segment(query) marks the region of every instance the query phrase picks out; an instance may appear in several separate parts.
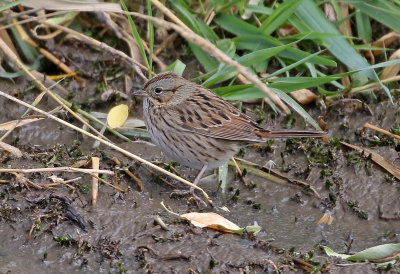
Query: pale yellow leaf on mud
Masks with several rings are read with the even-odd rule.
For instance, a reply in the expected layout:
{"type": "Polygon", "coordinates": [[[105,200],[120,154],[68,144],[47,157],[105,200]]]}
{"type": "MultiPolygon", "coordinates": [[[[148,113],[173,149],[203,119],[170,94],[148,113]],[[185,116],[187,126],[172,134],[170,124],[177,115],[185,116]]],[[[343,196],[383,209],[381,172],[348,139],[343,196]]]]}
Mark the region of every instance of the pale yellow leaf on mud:
{"type": "Polygon", "coordinates": [[[126,121],[127,120],[129,111],[128,110],[128,106],[124,104],[122,104],[112,108],[109,112],[107,118],[107,122],[110,127],[114,128],[118,128],[122,126],[123,126],[126,121]]]}
{"type": "Polygon", "coordinates": [[[241,228],[235,224],[221,216],[215,213],[211,212],[206,213],[190,212],[192,213],[188,213],[180,215],[181,217],[186,219],[188,220],[194,225],[201,228],[206,227],[225,232],[234,233],[238,233],[235,231],[241,230],[241,228]]]}

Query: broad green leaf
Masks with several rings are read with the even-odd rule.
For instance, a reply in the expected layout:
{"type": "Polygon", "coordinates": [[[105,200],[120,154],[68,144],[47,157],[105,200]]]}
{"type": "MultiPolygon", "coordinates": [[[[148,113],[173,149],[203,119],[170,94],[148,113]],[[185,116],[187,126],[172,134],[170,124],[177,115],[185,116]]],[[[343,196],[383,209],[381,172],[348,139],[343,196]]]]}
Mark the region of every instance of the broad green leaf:
{"type": "Polygon", "coordinates": [[[370,22],[368,15],[364,14],[359,9],[356,13],[356,19],[357,33],[360,38],[366,43],[370,43],[372,39],[372,30],[370,22]]]}
{"type": "MultiPolygon", "coordinates": [[[[237,49],[246,49],[252,51],[275,47],[284,45],[283,43],[276,39],[272,37],[259,35],[247,35],[245,36],[240,36],[233,39],[236,45],[237,49]]],[[[277,56],[284,58],[290,59],[291,60],[298,61],[306,57],[311,55],[310,53],[306,52],[290,47],[278,53],[277,56]]],[[[316,56],[308,60],[308,62],[318,65],[332,66],[336,66],[336,62],[324,57],[316,56]]]]}
{"type": "Polygon", "coordinates": [[[249,35],[261,35],[263,34],[261,30],[254,26],[234,16],[225,14],[219,14],[214,20],[216,23],[226,30],[238,36],[249,35]]]}
{"type": "Polygon", "coordinates": [[[228,56],[231,58],[233,58],[235,54],[236,51],[236,47],[234,42],[230,39],[221,39],[223,40],[218,40],[216,44],[218,48],[228,56]]]}
{"type": "MultiPolygon", "coordinates": [[[[351,69],[354,70],[358,70],[363,69],[357,77],[360,82],[362,83],[366,82],[365,76],[377,82],[381,83],[374,70],[363,70],[370,65],[362,56],[358,54],[352,46],[344,38],[324,38],[323,40],[331,53],[337,58],[351,69]]],[[[317,5],[314,0],[303,0],[301,4],[298,7],[296,14],[308,27],[315,31],[338,34],[339,30],[331,23],[328,20],[322,11],[317,5]]],[[[385,86],[381,84],[382,87],[391,101],[393,100],[389,90],[385,86]]]]}
{"type": "Polygon", "coordinates": [[[218,69],[219,63],[216,59],[212,57],[207,53],[203,51],[200,47],[194,44],[190,43],[189,44],[189,45],[194,54],[196,58],[207,72],[218,69]]]}
{"type": "Polygon", "coordinates": [[[320,126],[295,100],[284,92],[280,90],[269,86],[270,90],[278,96],[282,100],[287,104],[301,116],[302,116],[305,121],[316,129],[321,130],[320,126]]]}
{"type": "Polygon", "coordinates": [[[274,31],[280,26],[286,22],[288,18],[292,15],[297,8],[297,7],[301,2],[301,0],[286,0],[275,9],[273,13],[264,21],[260,27],[260,28],[265,35],[269,35],[274,31]]]}
{"type": "MultiPolygon", "coordinates": [[[[298,41],[285,45],[272,48],[264,49],[252,52],[236,59],[239,63],[246,67],[260,63],[286,49],[297,43],[298,41]]],[[[203,84],[204,86],[208,87],[214,84],[219,83],[234,77],[237,73],[235,69],[229,66],[223,65],[216,73],[206,80],[203,84]]],[[[229,52],[228,48],[225,50],[229,52]]],[[[225,47],[229,47],[226,44],[225,47]]]]}
{"type": "Polygon", "coordinates": [[[356,0],[341,0],[344,2],[350,3],[357,9],[358,9],[363,13],[367,15],[397,32],[400,33],[400,7],[394,4],[389,1],[381,0],[362,0],[364,1],[356,0]]]}
{"type": "Polygon", "coordinates": [[[172,63],[165,69],[162,71],[172,71],[181,76],[182,76],[183,73],[186,67],[186,65],[178,59],[172,63]]]}
{"type": "Polygon", "coordinates": [[[185,24],[186,25],[196,33],[203,37],[207,39],[211,42],[214,43],[219,39],[212,29],[201,20],[197,18],[192,14],[193,12],[187,5],[184,1],[176,0],[172,0],[170,1],[172,5],[177,12],[178,16],[185,24]]]}
{"type": "Polygon", "coordinates": [[[334,251],[327,246],[323,246],[324,249],[328,256],[332,256],[339,257],[346,260],[355,262],[358,261],[387,262],[385,261],[394,260],[400,257],[400,244],[384,244],[380,245],[366,249],[353,255],[341,254],[334,251]]]}
{"type": "Polygon", "coordinates": [[[22,52],[23,58],[24,56],[28,63],[32,63],[36,62],[38,55],[38,53],[36,49],[30,45],[25,42],[15,28],[16,27],[11,27],[10,29],[14,38],[16,43],[22,52]]]}
{"type": "Polygon", "coordinates": [[[63,23],[71,20],[75,18],[79,13],[80,12],[77,12],[73,11],[60,16],[53,17],[46,20],[47,22],[58,25],[63,24],[63,23]]]}
{"type": "Polygon", "coordinates": [[[196,19],[192,14],[189,7],[187,6],[185,2],[177,0],[171,0],[170,2],[177,13],[178,16],[180,20],[182,20],[185,24],[187,26],[191,29],[196,33],[199,34],[201,33],[200,28],[198,25],[198,21],[196,19]]]}
{"type": "Polygon", "coordinates": [[[321,53],[325,51],[326,50],[322,50],[320,51],[315,53],[300,60],[292,64],[282,68],[278,70],[263,79],[269,79],[275,76],[283,73],[290,70],[291,69],[300,65],[301,64],[306,62],[313,57],[320,54],[321,53]]]}

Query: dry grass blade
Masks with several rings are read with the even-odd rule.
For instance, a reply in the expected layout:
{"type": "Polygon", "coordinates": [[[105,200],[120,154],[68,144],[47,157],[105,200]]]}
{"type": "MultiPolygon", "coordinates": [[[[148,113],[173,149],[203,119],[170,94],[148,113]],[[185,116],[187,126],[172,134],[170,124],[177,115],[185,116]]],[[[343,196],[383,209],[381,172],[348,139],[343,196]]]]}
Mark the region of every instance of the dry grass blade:
{"type": "Polygon", "coordinates": [[[311,193],[320,199],[321,197],[317,191],[309,184],[305,182],[292,178],[288,177],[274,169],[263,167],[246,160],[237,158],[235,159],[241,163],[238,163],[239,167],[248,169],[246,170],[256,175],[267,179],[273,182],[281,184],[285,184],[289,183],[294,185],[305,193],[310,194],[311,193]]]}
{"type": "Polygon", "coordinates": [[[400,168],[387,161],[381,156],[375,152],[367,148],[357,146],[349,144],[345,142],[340,142],[341,144],[353,149],[361,153],[368,158],[371,154],[371,159],[377,164],[383,168],[399,180],[400,180],[400,168]]]}
{"type": "Polygon", "coordinates": [[[377,131],[394,138],[400,140],[400,136],[396,134],[394,134],[388,131],[373,125],[368,123],[366,123],[365,125],[364,123],[364,128],[369,128],[373,130],[377,131]]]}
{"type": "Polygon", "coordinates": [[[94,139],[110,147],[135,160],[148,165],[154,169],[167,175],[173,178],[202,192],[203,195],[210,204],[212,204],[212,201],[207,194],[203,189],[178,176],[159,167],[143,159],[138,156],[127,151],[121,148],[86,131],[69,123],[42,110],[28,104],[20,100],[1,91],[0,92],[0,96],[6,97],[10,100],[22,105],[35,111],[68,127],[73,129],[94,139]]]}
{"type": "Polygon", "coordinates": [[[28,124],[34,122],[44,119],[46,117],[39,115],[31,115],[33,116],[28,116],[20,119],[7,122],[0,124],[0,131],[4,130],[8,130],[28,124]]]}

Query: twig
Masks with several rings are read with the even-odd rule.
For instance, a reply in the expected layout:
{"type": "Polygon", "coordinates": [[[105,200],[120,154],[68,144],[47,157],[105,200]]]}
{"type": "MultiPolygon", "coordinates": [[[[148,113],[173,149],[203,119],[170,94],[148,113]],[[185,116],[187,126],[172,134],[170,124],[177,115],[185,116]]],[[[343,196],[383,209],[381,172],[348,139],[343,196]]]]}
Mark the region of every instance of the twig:
{"type": "Polygon", "coordinates": [[[234,157],[231,158],[231,159],[234,164],[235,167],[237,171],[238,172],[241,179],[245,185],[248,185],[247,181],[243,175],[243,174],[234,157]]]}
{"type": "Polygon", "coordinates": [[[364,126],[364,128],[369,128],[373,130],[377,131],[394,138],[400,140],[400,136],[396,134],[394,134],[388,131],[373,125],[368,123],[365,123],[364,126]]]}
{"type": "MultiPolygon", "coordinates": [[[[109,170],[91,169],[76,168],[70,167],[56,167],[54,168],[45,168],[25,169],[0,169],[0,173],[11,173],[15,172],[22,173],[45,172],[73,172],[89,173],[94,173],[109,174],[113,176],[114,172],[109,170]]],[[[1,90],[0,93],[2,93],[1,90]]]]}
{"type": "Polygon", "coordinates": [[[95,178],[102,182],[103,183],[113,188],[122,193],[126,192],[126,190],[120,188],[106,181],[100,177],[96,175],[91,173],[90,175],[95,178]]]}
{"type": "MultiPolygon", "coordinates": [[[[92,206],[95,206],[97,202],[98,194],[98,187],[99,189],[98,180],[98,173],[92,173],[93,177],[92,178],[92,206]]],[[[92,168],[95,169],[99,169],[100,159],[99,157],[91,157],[92,168]]]]}
{"type": "Polygon", "coordinates": [[[0,95],[7,98],[12,101],[16,102],[35,111],[44,115],[49,118],[90,137],[110,147],[135,160],[143,163],[148,165],[154,169],[167,175],[173,178],[202,192],[203,195],[210,204],[213,205],[212,201],[204,190],[198,186],[193,184],[185,179],[165,170],[138,156],[129,152],[129,151],[123,149],[86,131],[63,120],[42,110],[37,108],[22,101],[12,96],[0,91],[0,95]]]}

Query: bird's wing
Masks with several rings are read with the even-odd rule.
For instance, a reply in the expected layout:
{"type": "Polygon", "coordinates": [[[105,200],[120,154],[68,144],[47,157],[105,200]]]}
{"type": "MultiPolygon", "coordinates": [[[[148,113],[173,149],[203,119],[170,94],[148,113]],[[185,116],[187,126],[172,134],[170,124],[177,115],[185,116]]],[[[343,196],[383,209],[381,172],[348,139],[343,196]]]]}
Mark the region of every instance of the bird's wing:
{"type": "Polygon", "coordinates": [[[221,139],[236,141],[260,141],[263,139],[255,133],[260,130],[265,130],[260,127],[247,116],[230,104],[226,102],[221,98],[210,91],[204,92],[196,94],[175,108],[174,115],[174,121],[178,121],[176,125],[183,131],[189,131],[194,133],[221,139]]]}

